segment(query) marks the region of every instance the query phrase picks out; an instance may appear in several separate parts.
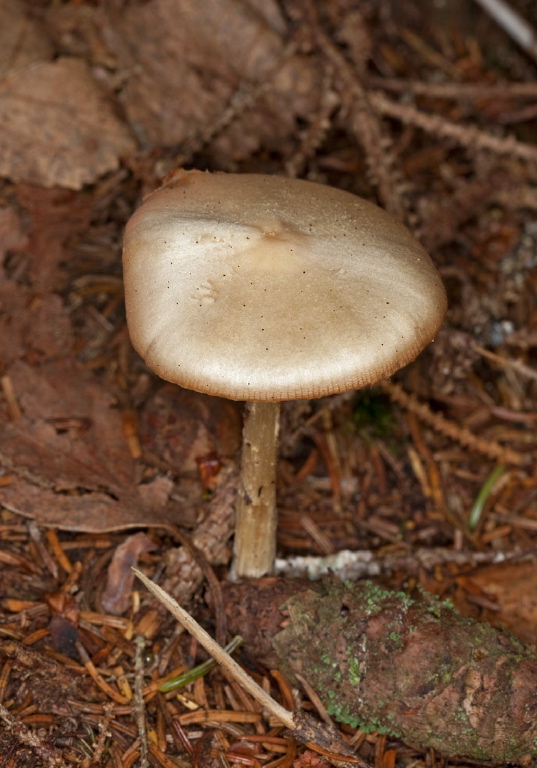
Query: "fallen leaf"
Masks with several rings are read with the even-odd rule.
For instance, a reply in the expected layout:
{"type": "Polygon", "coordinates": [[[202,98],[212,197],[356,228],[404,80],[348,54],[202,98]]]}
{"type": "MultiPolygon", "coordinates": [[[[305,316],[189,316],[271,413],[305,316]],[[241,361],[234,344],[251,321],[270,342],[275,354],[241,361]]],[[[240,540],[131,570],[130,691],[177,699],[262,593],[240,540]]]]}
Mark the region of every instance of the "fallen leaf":
{"type": "Polygon", "coordinates": [[[0,487],[0,503],[13,512],[35,520],[44,526],[77,532],[100,533],[143,527],[149,527],[165,525],[192,525],[192,517],[188,510],[168,505],[162,509],[153,509],[141,504],[134,491],[131,496],[126,492],[117,500],[105,493],[92,492],[81,495],[71,494],[63,494],[35,485],[31,481],[21,478],[14,478],[11,484],[0,487]]]}
{"type": "Polygon", "coordinates": [[[107,94],[92,76],[87,66],[81,61],[69,57],[55,61],[36,64],[14,73],[0,83],[0,174],[14,181],[27,181],[47,187],[60,186],[78,190],[118,167],[120,158],[134,151],[135,145],[126,126],[117,118],[107,100],[107,94]]]}
{"type": "Polygon", "coordinates": [[[191,510],[182,515],[179,505],[169,500],[175,484],[167,478],[140,486],[139,467],[130,455],[120,413],[111,394],[102,388],[94,376],[72,361],[61,357],[37,368],[18,360],[6,371],[24,415],[19,420],[0,422],[1,461],[13,477],[12,482],[0,488],[0,502],[19,513],[33,518],[46,525],[77,531],[108,531],[137,526],[189,522],[192,516],[191,510]]]}
{"type": "Polygon", "coordinates": [[[0,3],[0,77],[4,77],[8,74],[28,66],[33,63],[49,59],[53,53],[51,42],[45,32],[43,25],[30,15],[24,3],[17,0],[5,0],[0,3]]]}
{"type": "Polygon", "coordinates": [[[18,277],[22,289],[25,283],[31,284],[32,295],[53,292],[58,293],[67,287],[66,265],[72,258],[72,245],[82,234],[88,230],[93,212],[91,193],[76,193],[63,189],[45,189],[31,185],[20,184],[17,189],[17,195],[20,206],[24,208],[31,223],[28,242],[22,254],[26,257],[25,270],[21,269],[18,277]]]}
{"type": "Polygon", "coordinates": [[[464,579],[478,587],[487,598],[496,602],[498,607],[497,611],[485,609],[483,618],[496,626],[504,626],[527,642],[537,644],[537,563],[529,562],[500,564],[479,569],[464,579]]]}
{"type": "Polygon", "coordinates": [[[157,546],[149,540],[145,533],[140,532],[130,536],[116,548],[111,562],[108,568],[106,585],[101,597],[102,608],[108,613],[114,615],[122,615],[132,602],[132,589],[134,581],[134,574],[131,567],[137,565],[140,554],[153,551],[157,546]]]}
{"type": "Polygon", "coordinates": [[[232,0],[222,8],[221,0],[185,0],[179,4],[174,0],[155,0],[150,3],[131,4],[120,16],[110,18],[115,23],[114,48],[120,69],[130,74],[120,95],[127,117],[141,144],[148,147],[178,145],[205,136],[228,110],[233,96],[244,88],[243,101],[247,105],[249,87],[268,86],[269,95],[264,94],[255,101],[255,111],[246,107],[223,141],[222,150],[245,158],[263,142],[281,149],[281,141],[293,133],[298,117],[306,117],[318,99],[320,77],[305,56],[285,54],[286,23],[273,0],[258,4],[232,0]]]}
{"type": "Polygon", "coordinates": [[[3,260],[9,251],[18,250],[27,244],[27,237],[24,231],[20,217],[17,211],[12,207],[4,207],[0,209],[0,260],[3,260]]]}

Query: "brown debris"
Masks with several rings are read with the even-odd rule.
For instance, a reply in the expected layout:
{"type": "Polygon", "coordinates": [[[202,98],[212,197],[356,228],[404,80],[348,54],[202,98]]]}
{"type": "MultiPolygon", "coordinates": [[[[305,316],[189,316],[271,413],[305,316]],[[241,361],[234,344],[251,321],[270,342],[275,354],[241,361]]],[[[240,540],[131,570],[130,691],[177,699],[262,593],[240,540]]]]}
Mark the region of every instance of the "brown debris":
{"type": "Polygon", "coordinates": [[[0,74],[2,78],[39,62],[50,60],[53,54],[53,46],[41,23],[29,13],[24,2],[17,0],[0,3],[0,74]]]}
{"type": "Polygon", "coordinates": [[[114,615],[120,615],[126,611],[130,603],[134,577],[132,570],[132,566],[137,564],[139,556],[143,553],[153,551],[156,547],[142,531],[130,536],[116,549],[107,573],[107,582],[101,597],[102,608],[108,613],[114,615]]]}
{"type": "Polygon", "coordinates": [[[413,596],[387,591],[370,582],[347,585],[329,582],[302,590],[292,582],[281,588],[290,593],[284,603],[273,595],[273,584],[264,581],[239,585],[226,592],[228,615],[235,620],[237,608],[249,601],[252,609],[248,623],[245,610],[239,623],[229,622],[232,628],[249,626],[254,646],[269,663],[273,663],[275,652],[280,666],[292,680],[295,671],[317,691],[329,714],[352,727],[383,732],[451,754],[487,760],[515,762],[535,752],[535,713],[537,702],[534,685],[537,674],[537,655],[512,636],[459,616],[450,605],[425,594],[413,596]],[[267,591],[275,617],[269,616],[270,625],[279,624],[274,636],[267,632],[265,618],[256,614],[256,593],[267,591]],[[461,717],[466,725],[459,729],[461,717]]]}
{"type": "Polygon", "coordinates": [[[65,58],[52,63],[44,62],[16,72],[0,84],[0,126],[2,138],[0,145],[0,173],[16,181],[29,181],[47,187],[59,186],[77,190],[118,167],[120,157],[133,151],[134,143],[127,129],[116,117],[106,102],[105,94],[92,77],[83,62],[65,58]],[[41,129],[35,130],[36,123],[41,129]]]}
{"type": "Polygon", "coordinates": [[[41,711],[57,713],[61,715],[70,715],[74,712],[70,699],[86,699],[86,694],[80,676],[59,661],[31,648],[11,640],[3,640],[0,645],[0,653],[3,663],[7,659],[12,660],[10,674],[19,685],[23,685],[26,690],[30,691],[36,704],[40,707],[41,711]]]}
{"type": "Polygon", "coordinates": [[[537,645],[537,603],[536,598],[537,566],[532,560],[525,562],[505,563],[483,568],[457,580],[461,589],[457,595],[468,606],[481,606],[483,618],[498,627],[504,627],[516,633],[521,639],[533,645],[537,645]]]}
{"type": "MultiPolygon", "coordinates": [[[[192,539],[193,545],[203,553],[207,561],[213,565],[228,563],[230,558],[229,540],[234,529],[235,507],[237,492],[237,472],[230,466],[223,471],[220,484],[214,495],[204,518],[198,525],[192,539]]],[[[166,552],[166,572],[162,587],[180,603],[188,603],[202,582],[203,570],[186,547],[182,546],[176,549],[171,549],[166,552]]]]}
{"type": "MultiPolygon", "coordinates": [[[[110,563],[132,534],[142,539],[140,567],[193,609],[204,625],[226,639],[220,599],[229,561],[236,489],[235,459],[241,406],[178,391],[155,380],[130,347],[124,316],[120,257],[123,226],[143,195],[179,164],[203,170],[288,174],[330,184],[380,202],[406,221],[437,263],[449,293],[449,318],[432,346],[387,387],[318,401],[289,403],[283,408],[279,465],[279,570],[300,576],[335,569],[344,578],[382,577],[383,583],[413,595],[417,585],[454,602],[466,616],[509,628],[532,643],[535,638],[535,609],[531,594],[537,525],[536,424],[537,277],[535,64],[472,3],[381,0],[233,0],[222,2],[6,0],[0,3],[0,355],[0,702],[0,762],[11,768],[78,765],[126,768],[146,758],[151,766],[324,765],[334,757],[313,756],[217,671],[169,694],[157,691],[161,682],[206,660],[196,644],[175,628],[142,590],[131,590],[126,560],[119,567],[118,595],[102,604],[110,563]],[[113,616],[116,597],[127,613],[113,616]]],[[[448,755],[339,723],[337,730],[361,759],[378,768],[439,766],[448,755]]],[[[286,598],[274,580],[266,596],[258,590],[226,616],[246,635],[279,630],[280,614],[269,623],[270,602],[286,598]]],[[[256,644],[238,654],[264,687],[293,710],[296,692],[280,670],[270,673],[253,656],[256,644]]],[[[303,674],[300,705],[305,713],[323,713],[321,694],[303,674]]],[[[537,28],[532,4],[513,4],[537,28]]]]}
{"type": "Polygon", "coordinates": [[[185,474],[198,472],[200,462],[210,457],[230,459],[236,455],[240,447],[241,439],[241,412],[238,403],[185,390],[173,385],[166,384],[160,387],[146,403],[140,418],[139,430],[141,446],[146,455],[156,456],[165,461],[171,470],[185,474]]]}

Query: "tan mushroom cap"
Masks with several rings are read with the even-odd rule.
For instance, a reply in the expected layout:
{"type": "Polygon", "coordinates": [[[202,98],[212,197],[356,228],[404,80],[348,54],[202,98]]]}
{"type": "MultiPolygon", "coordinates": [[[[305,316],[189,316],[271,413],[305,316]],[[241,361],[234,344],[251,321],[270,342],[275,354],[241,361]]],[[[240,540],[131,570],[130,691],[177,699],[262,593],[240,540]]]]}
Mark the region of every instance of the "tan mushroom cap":
{"type": "Polygon", "coordinates": [[[124,274],[128,323],[132,342],[149,367],[163,378],[193,390],[238,400],[269,401],[317,397],[370,385],[389,376],[409,362],[433,339],[445,316],[446,298],[442,282],[428,255],[405,228],[378,207],[347,192],[305,181],[265,175],[246,175],[179,171],[162,187],[148,197],[127,224],[124,243],[124,274]]]}

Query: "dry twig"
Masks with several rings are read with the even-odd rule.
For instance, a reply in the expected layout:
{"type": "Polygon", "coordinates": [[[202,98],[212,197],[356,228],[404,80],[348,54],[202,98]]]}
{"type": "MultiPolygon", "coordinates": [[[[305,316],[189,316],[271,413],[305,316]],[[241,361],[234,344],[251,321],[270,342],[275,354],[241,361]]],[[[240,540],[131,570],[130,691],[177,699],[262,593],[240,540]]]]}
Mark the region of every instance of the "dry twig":
{"type": "Polygon", "coordinates": [[[391,381],[384,381],[379,384],[392,400],[415,414],[418,418],[432,428],[463,446],[504,464],[519,466],[527,465],[528,457],[501,445],[494,441],[478,437],[468,429],[448,420],[441,414],[432,412],[427,404],[419,402],[415,395],[406,393],[401,386],[391,381]]]}
{"type": "Polygon", "coordinates": [[[474,126],[462,126],[452,122],[437,114],[427,114],[409,105],[399,104],[380,92],[369,94],[370,101],[380,114],[396,119],[405,124],[412,125],[436,137],[452,141],[468,149],[489,151],[499,155],[514,157],[533,163],[537,162],[537,147],[517,141],[513,136],[504,137],[497,137],[474,126]]]}
{"type": "Polygon", "coordinates": [[[321,753],[331,756],[341,766],[369,768],[367,764],[355,755],[333,726],[318,723],[303,712],[290,712],[269,696],[234,660],[224,649],[220,647],[200,625],[173,598],[136,568],[132,568],[134,572],[147,588],[198,641],[217,662],[264,708],[270,712],[291,731],[299,740],[315,748],[318,741],[321,746],[321,753]]]}
{"type": "Polygon", "coordinates": [[[354,70],[321,26],[313,0],[300,0],[292,5],[292,12],[296,18],[304,22],[319,53],[329,61],[334,70],[334,80],[343,106],[349,117],[350,127],[363,150],[370,180],[377,188],[380,199],[384,207],[399,220],[405,221],[407,217],[407,205],[403,183],[403,175],[391,141],[376,113],[375,105],[370,102],[369,96],[354,70]]]}

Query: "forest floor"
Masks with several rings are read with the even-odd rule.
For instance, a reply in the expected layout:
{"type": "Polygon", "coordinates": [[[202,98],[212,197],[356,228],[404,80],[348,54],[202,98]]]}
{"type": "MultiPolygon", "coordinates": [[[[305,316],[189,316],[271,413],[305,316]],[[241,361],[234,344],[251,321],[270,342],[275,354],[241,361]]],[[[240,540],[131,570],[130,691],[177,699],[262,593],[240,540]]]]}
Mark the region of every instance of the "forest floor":
{"type": "MultiPolygon", "coordinates": [[[[445,324],[432,345],[391,380],[364,391],[283,405],[278,480],[278,574],[297,575],[306,571],[298,556],[329,558],[344,549],[354,552],[351,571],[328,559],[343,578],[375,577],[383,586],[412,593],[419,587],[451,601],[463,615],[509,629],[530,645],[537,643],[537,173],[537,63],[472,0],[280,0],[0,0],[0,722],[0,767],[67,766],[126,768],[133,766],[324,766],[325,759],[298,745],[237,686],[216,670],[177,691],[158,690],[165,681],[207,657],[131,576],[133,562],[165,587],[213,632],[219,588],[228,575],[241,431],[241,405],[180,390],[154,376],[131,348],[124,312],[121,266],[122,228],[143,197],[174,167],[280,174],[326,183],[369,198],[406,224],[430,254],[445,283],[450,305],[445,324]]],[[[451,756],[346,725],[340,733],[375,768],[443,766],[451,756]]],[[[266,689],[285,704],[298,700],[284,676],[257,663],[244,647],[236,656],[266,689]]],[[[528,0],[512,5],[537,29],[537,8],[528,0]]],[[[315,713],[317,701],[301,691],[301,707],[315,713]]]]}

